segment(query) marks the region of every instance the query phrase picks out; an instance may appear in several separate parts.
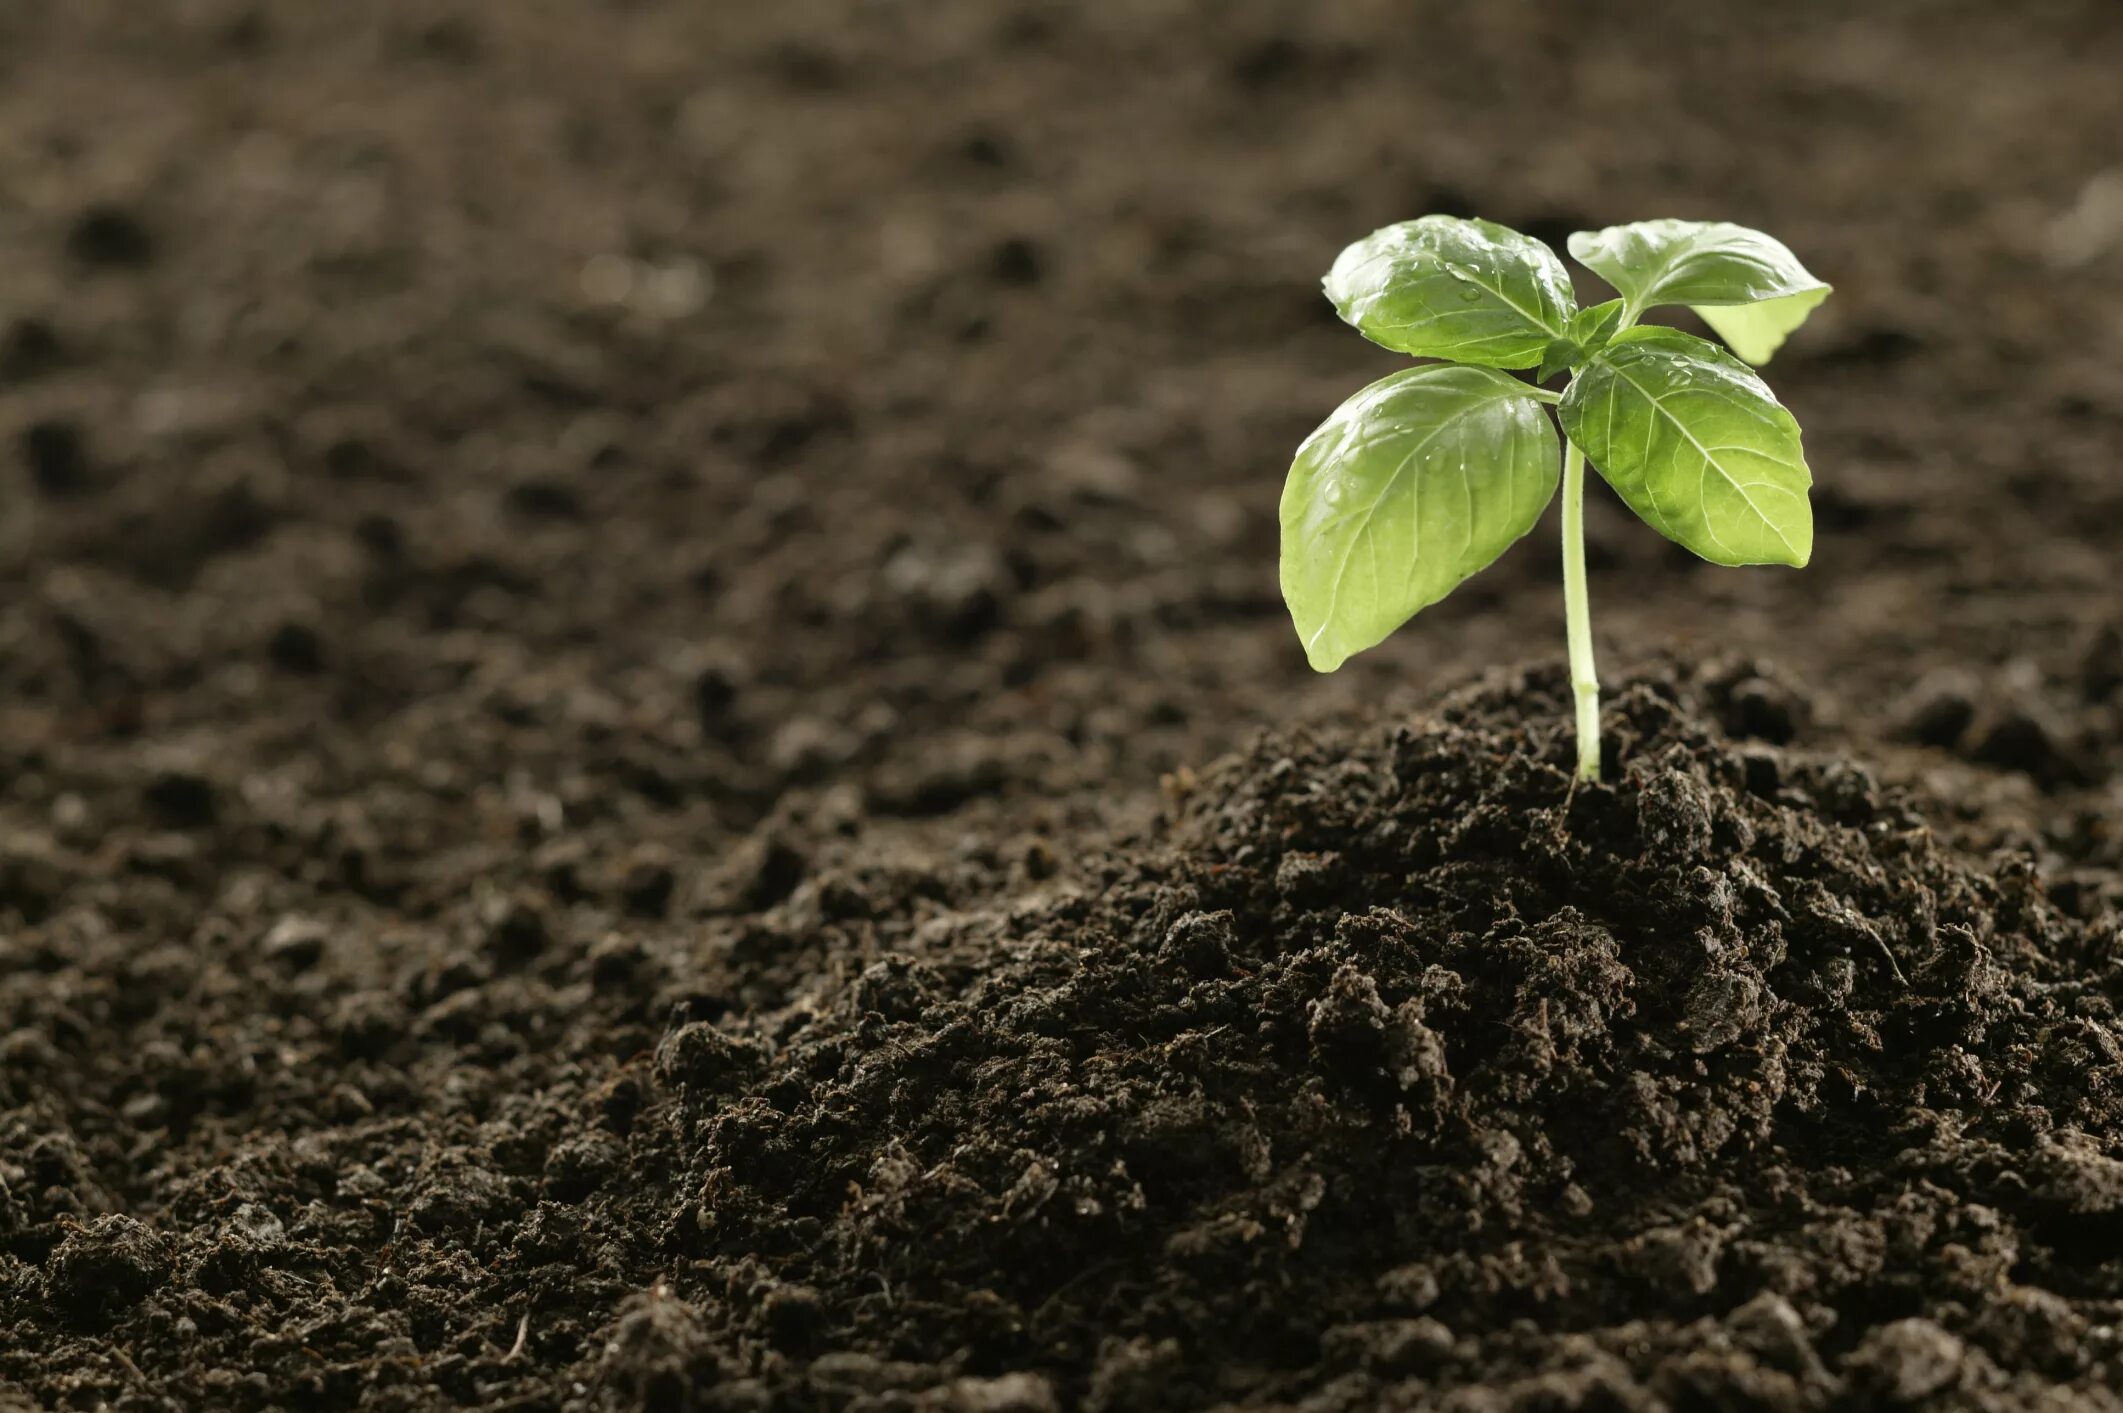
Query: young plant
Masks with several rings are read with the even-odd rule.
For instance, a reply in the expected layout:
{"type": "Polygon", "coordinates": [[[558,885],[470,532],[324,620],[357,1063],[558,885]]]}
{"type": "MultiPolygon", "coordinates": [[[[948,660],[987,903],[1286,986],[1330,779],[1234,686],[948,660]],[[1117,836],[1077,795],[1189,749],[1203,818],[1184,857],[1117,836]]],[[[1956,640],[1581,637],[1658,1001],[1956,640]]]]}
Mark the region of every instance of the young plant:
{"type": "Polygon", "coordinates": [[[1612,285],[1621,297],[1579,309],[1566,268],[1546,244],[1492,222],[1434,215],[1380,229],[1342,252],[1323,285],[1342,318],[1371,340],[1396,352],[1448,361],[1403,369],[1345,401],[1299,448],[1281,499],[1281,587],[1311,665],[1324,673],[1380,642],[1534,528],[1560,482],[1567,644],[1576,708],[1579,777],[1596,781],[1600,772],[1598,691],[1585,576],[1582,515],[1586,459],[1636,514],[1659,532],[1714,564],[1804,566],[1812,553],[1811,481],[1797,424],[1754,371],[1830,292],[1777,240],[1738,225],[1661,219],[1571,235],[1569,253],[1612,285]],[[1636,324],[1648,307],[1688,304],[1733,350],[1675,329],[1636,324]],[[1535,368],[1537,380],[1572,374],[1560,394],[1498,370],[1535,368]],[[1563,427],[1561,445],[1544,407],[1553,405],[1563,427]]]}

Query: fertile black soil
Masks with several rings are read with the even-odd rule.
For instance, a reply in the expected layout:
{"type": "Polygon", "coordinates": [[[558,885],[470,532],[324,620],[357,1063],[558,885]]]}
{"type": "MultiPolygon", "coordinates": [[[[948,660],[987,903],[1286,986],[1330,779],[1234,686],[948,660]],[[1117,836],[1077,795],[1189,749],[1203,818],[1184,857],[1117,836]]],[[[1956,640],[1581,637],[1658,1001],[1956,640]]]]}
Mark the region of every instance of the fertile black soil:
{"type": "Polygon", "coordinates": [[[2114,5],[998,3],[108,3],[0,5],[0,1409],[984,1409],[2123,1409],[2123,218],[2116,209],[2123,15],[2114,5]],[[1543,236],[1648,215],[1731,216],[1784,236],[1839,292],[1768,371],[1808,431],[1820,536],[1804,573],[1700,566],[1596,492],[1588,526],[1608,698],[1609,783],[1571,786],[1552,527],[1342,674],[1310,676],[1275,595],[1273,505],[1290,449],[1347,392],[1398,365],[1334,323],[1315,282],[1343,241],[1431,210],[1479,212],[1543,236]]]}

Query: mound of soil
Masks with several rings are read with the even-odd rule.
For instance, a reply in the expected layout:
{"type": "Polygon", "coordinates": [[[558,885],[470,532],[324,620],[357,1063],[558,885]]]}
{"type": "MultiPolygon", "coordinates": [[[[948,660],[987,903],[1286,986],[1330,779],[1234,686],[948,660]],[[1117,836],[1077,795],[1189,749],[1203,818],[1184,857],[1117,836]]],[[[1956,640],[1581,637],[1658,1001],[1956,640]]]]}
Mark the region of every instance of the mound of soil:
{"type": "Polygon", "coordinates": [[[1414,724],[1274,735],[1170,787],[1165,818],[1082,856],[896,853],[861,833],[781,820],[724,863],[690,938],[644,923],[556,936],[548,896],[495,905],[482,938],[413,937],[388,968],[315,921],[223,942],[199,1013],[157,1005],[157,985],[198,958],[47,935],[4,990],[11,1162],[0,1174],[0,1373],[55,1397],[128,1406],[426,1406],[437,1397],[511,1407],[1122,1409],[1171,1406],[1548,1408],[2117,1407],[2123,1232],[2117,918],[2047,895],[2024,857],[1971,863],[1861,767],[1743,738],[1760,705],[1731,689],[1750,672],[1636,680],[1613,701],[1613,783],[1572,787],[1559,674],[1481,684],[1414,724]],[[42,1040],[57,997],[71,1024],[42,1040]],[[220,1118],[258,1116],[240,1141],[220,1118]]]}

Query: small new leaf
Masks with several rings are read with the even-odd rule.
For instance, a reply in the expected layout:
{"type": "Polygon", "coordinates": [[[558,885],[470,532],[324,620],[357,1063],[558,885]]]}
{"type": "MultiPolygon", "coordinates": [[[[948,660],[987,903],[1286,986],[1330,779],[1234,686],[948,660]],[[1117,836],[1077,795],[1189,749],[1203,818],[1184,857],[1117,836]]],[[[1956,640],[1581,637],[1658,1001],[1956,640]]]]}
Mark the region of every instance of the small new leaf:
{"type": "Polygon", "coordinates": [[[1579,310],[1569,321],[1564,336],[1552,342],[1544,352],[1535,380],[1543,383],[1563,371],[1579,367],[1604,346],[1620,323],[1625,304],[1625,300],[1615,299],[1579,310]]]}
{"type": "Polygon", "coordinates": [[[1557,487],[1559,446],[1553,426],[1523,382],[1486,368],[1428,364],[1395,374],[1366,388],[1344,403],[1299,449],[1281,499],[1281,587],[1311,665],[1324,673],[1380,642],[1421,609],[1441,599],[1533,528],[1557,487]]]}
{"type": "Polygon", "coordinates": [[[1566,334],[1588,354],[1595,353],[1606,344],[1618,327],[1624,312],[1626,300],[1614,299],[1582,309],[1572,318],[1566,334]]]}
{"type": "Polygon", "coordinates": [[[1786,246],[1763,233],[1731,223],[1664,219],[1572,234],[1568,243],[1571,254],[1621,291],[1633,313],[1664,303],[1689,305],[1749,363],[1766,363],[1783,341],[1830,292],[1830,287],[1810,274],[1786,246]]]}
{"type": "Polygon", "coordinates": [[[1767,564],[1805,565],[1811,555],[1813,528],[1807,493],[1811,483],[1796,422],[1753,371],[1715,344],[1675,330],[1645,326],[1623,332],[1587,365],[1564,393],[1558,409],[1566,433],[1629,506],[1654,529],[1706,559],[1724,565],[1767,564]]]}
{"type": "Polygon", "coordinates": [[[1383,228],[1342,251],[1323,285],[1341,317],[1377,344],[1400,352],[1495,368],[1524,368],[1538,365],[1551,342],[1562,335],[1576,305],[1569,277],[1559,258],[1545,244],[1492,222],[1433,215],[1383,228]]]}

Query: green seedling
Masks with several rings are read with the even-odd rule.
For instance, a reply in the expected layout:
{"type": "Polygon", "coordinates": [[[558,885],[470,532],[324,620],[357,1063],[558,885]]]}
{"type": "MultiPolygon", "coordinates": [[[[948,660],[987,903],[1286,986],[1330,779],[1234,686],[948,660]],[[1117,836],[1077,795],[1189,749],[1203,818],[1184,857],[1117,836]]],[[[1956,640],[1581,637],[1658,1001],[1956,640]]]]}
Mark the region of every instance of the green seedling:
{"type": "Polygon", "coordinates": [[[1583,555],[1584,470],[1588,459],[1628,506],[1654,529],[1716,565],[1807,564],[1814,534],[1799,426],[1748,365],[1761,364],[1830,292],[1777,240],[1735,224],[1658,220],[1571,235],[1569,253],[1612,285],[1620,297],[1580,309],[1566,268],[1546,244],[1495,223],[1434,215],[1387,227],[1344,250],[1323,285],[1342,318],[1375,343],[1404,354],[1440,360],[1395,373],[1352,396],[1299,447],[1281,501],[1281,588],[1312,667],[1326,673],[1379,642],[1532,530],[1560,485],[1567,643],[1576,710],[1579,777],[1600,777],[1599,702],[1583,555]],[[1638,320],[1648,307],[1687,304],[1731,347],[1638,320]],[[1541,382],[1570,373],[1560,393],[1503,371],[1532,368],[1541,382]]]}

